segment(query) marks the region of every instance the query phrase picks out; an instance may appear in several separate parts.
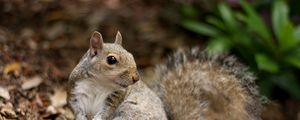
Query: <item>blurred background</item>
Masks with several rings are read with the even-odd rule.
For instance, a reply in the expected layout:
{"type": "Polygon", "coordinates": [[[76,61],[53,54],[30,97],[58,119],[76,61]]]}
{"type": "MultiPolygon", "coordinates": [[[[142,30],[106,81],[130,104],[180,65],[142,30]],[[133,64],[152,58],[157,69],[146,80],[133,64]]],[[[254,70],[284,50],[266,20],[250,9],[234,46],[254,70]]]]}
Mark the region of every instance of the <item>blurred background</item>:
{"type": "Polygon", "coordinates": [[[207,49],[212,52],[221,53],[229,53],[235,55],[257,75],[257,83],[264,98],[266,108],[261,117],[266,120],[300,120],[300,59],[300,0],[160,0],[60,0],[0,0],[0,120],[17,118],[22,119],[70,119],[74,118],[66,104],[66,92],[65,88],[69,74],[81,57],[89,47],[89,38],[92,32],[96,30],[102,33],[105,42],[112,42],[118,30],[123,34],[123,46],[133,54],[145,80],[151,75],[151,71],[154,66],[161,63],[177,48],[186,48],[196,46],[207,49]]]}

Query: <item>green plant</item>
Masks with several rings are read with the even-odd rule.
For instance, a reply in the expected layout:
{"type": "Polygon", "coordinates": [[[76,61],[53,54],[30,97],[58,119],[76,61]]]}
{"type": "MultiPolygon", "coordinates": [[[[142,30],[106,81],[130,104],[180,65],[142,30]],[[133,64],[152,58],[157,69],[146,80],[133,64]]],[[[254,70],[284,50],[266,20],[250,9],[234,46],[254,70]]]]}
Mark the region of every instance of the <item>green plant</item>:
{"type": "Polygon", "coordinates": [[[295,98],[300,98],[300,88],[297,73],[300,69],[300,26],[294,26],[288,16],[289,10],[287,4],[283,1],[278,0],[274,2],[272,10],[272,27],[268,27],[252,6],[243,0],[241,0],[240,3],[242,7],[243,11],[235,11],[225,4],[221,2],[218,6],[218,15],[214,17],[210,16],[206,17],[206,22],[204,23],[192,18],[185,19],[180,23],[186,29],[209,37],[208,45],[208,49],[213,52],[221,52],[230,51],[235,53],[247,63],[258,75],[258,83],[260,86],[261,93],[268,96],[272,95],[272,91],[275,86],[279,87],[287,92],[295,98]]]}

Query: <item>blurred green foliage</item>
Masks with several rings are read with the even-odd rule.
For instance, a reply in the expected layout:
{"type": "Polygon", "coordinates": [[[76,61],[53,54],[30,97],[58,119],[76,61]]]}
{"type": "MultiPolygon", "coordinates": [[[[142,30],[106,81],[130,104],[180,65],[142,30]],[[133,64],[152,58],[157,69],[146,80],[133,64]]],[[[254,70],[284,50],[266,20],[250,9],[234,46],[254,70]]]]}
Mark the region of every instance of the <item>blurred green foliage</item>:
{"type": "Polygon", "coordinates": [[[245,62],[258,74],[258,83],[260,87],[261,93],[267,96],[271,95],[275,86],[280,88],[285,91],[291,96],[300,99],[300,86],[297,73],[300,69],[300,26],[295,26],[291,21],[289,17],[289,8],[285,1],[276,0],[272,3],[271,18],[271,24],[268,26],[264,20],[256,10],[256,9],[247,2],[243,0],[240,1],[241,10],[236,10],[228,6],[228,4],[220,3],[217,8],[218,12],[216,16],[206,16],[205,22],[202,22],[195,17],[196,11],[192,6],[186,5],[182,8],[186,14],[192,17],[186,17],[181,21],[181,25],[185,28],[200,35],[206,36],[209,38],[208,45],[208,49],[212,52],[226,52],[230,51],[238,55],[245,62]]]}

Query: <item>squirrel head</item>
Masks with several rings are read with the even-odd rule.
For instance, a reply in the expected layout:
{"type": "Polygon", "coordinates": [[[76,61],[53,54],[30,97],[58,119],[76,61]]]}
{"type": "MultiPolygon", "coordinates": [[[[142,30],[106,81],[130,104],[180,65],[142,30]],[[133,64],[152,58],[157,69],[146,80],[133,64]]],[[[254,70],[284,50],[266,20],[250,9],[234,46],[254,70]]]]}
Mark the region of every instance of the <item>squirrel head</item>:
{"type": "Polygon", "coordinates": [[[90,39],[90,48],[88,51],[88,62],[89,60],[88,72],[92,75],[92,79],[96,80],[98,82],[102,85],[107,87],[116,89],[121,88],[125,88],[130,85],[134,84],[136,82],[140,79],[139,76],[136,65],[135,61],[132,54],[130,53],[122,47],[122,37],[119,31],[117,34],[114,43],[104,43],[103,40],[102,36],[99,32],[95,31],[92,35],[90,39]]]}

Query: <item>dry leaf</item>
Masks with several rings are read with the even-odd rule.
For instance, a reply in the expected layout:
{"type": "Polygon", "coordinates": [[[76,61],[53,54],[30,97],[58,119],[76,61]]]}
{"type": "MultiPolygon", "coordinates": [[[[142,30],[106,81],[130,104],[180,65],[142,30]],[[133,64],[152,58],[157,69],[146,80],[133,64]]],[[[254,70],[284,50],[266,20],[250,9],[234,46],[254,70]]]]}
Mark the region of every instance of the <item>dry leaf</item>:
{"type": "Polygon", "coordinates": [[[36,50],[38,48],[38,44],[32,39],[28,39],[27,42],[28,46],[33,50],[36,50]]]}
{"type": "Polygon", "coordinates": [[[4,75],[9,75],[7,74],[12,73],[17,76],[19,75],[21,70],[21,66],[20,63],[16,62],[12,62],[14,63],[7,64],[4,68],[4,72],[3,70],[4,75]]]}
{"type": "Polygon", "coordinates": [[[42,106],[40,107],[44,106],[42,107],[49,106],[51,101],[50,101],[49,97],[50,97],[48,93],[47,93],[40,92],[36,94],[35,98],[37,105],[42,106]]]}
{"type": "Polygon", "coordinates": [[[0,86],[0,97],[5,98],[3,99],[9,100],[10,98],[9,91],[7,89],[0,86]]]}
{"type": "Polygon", "coordinates": [[[42,78],[40,76],[36,76],[34,77],[33,77],[24,82],[21,87],[22,87],[23,90],[27,90],[32,88],[35,87],[39,86],[42,82],[42,78]]]}
{"type": "Polygon", "coordinates": [[[16,118],[17,116],[14,110],[13,109],[13,105],[10,103],[8,103],[4,105],[1,110],[0,113],[8,118],[16,118]]]}
{"type": "Polygon", "coordinates": [[[72,120],[76,118],[75,117],[72,111],[68,108],[66,108],[65,111],[64,115],[68,120],[72,120]]]}
{"type": "Polygon", "coordinates": [[[52,114],[56,114],[57,112],[54,106],[51,105],[47,107],[46,111],[52,114]]]}
{"type": "Polygon", "coordinates": [[[43,101],[41,99],[39,94],[38,93],[35,97],[35,102],[36,102],[38,106],[43,107],[43,101]]]}
{"type": "Polygon", "coordinates": [[[51,98],[50,99],[53,106],[57,108],[57,107],[61,107],[67,104],[67,99],[66,101],[67,97],[67,94],[66,90],[61,88],[58,88],[54,90],[54,95],[49,97],[51,98]]]}
{"type": "Polygon", "coordinates": [[[46,29],[45,31],[45,35],[47,39],[52,40],[57,39],[58,37],[63,35],[66,31],[66,25],[62,23],[57,23],[51,26],[51,27],[46,29]]]}

